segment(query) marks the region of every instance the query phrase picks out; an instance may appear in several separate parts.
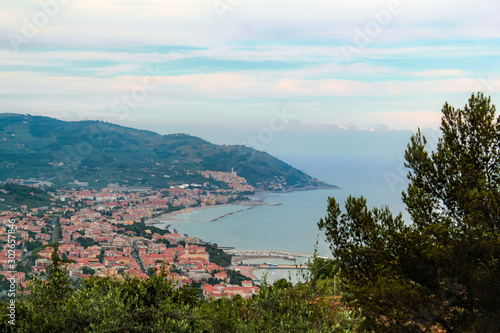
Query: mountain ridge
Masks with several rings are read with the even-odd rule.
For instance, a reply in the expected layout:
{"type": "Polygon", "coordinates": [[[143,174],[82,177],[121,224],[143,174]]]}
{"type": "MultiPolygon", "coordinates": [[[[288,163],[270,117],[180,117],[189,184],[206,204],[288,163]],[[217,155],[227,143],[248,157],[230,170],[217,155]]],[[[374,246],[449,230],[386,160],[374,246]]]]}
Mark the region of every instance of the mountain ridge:
{"type": "Polygon", "coordinates": [[[75,180],[92,182],[94,187],[102,187],[109,183],[161,187],[173,186],[185,182],[201,182],[205,179],[196,172],[206,170],[228,172],[235,171],[259,191],[285,191],[320,188],[335,188],[335,186],[318,181],[301,171],[265,152],[239,145],[215,145],[204,139],[184,133],[161,135],[152,131],[121,126],[107,122],[86,120],[69,122],[50,117],[5,113],[0,115],[0,180],[27,178],[38,178],[49,179],[57,185],[62,185],[75,180]]]}

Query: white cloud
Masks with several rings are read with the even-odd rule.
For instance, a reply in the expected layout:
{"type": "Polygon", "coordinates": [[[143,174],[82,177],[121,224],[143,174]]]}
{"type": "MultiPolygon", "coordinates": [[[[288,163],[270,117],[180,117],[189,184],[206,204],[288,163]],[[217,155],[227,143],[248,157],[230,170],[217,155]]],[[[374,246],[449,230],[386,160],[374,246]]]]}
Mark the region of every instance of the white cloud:
{"type": "Polygon", "coordinates": [[[438,70],[429,70],[417,72],[411,72],[410,74],[417,77],[426,77],[430,78],[435,77],[441,77],[445,76],[450,77],[463,77],[467,76],[468,73],[466,71],[455,69],[440,69],[438,70]]]}
{"type": "MultiPolygon", "coordinates": [[[[487,0],[469,1],[401,0],[402,13],[390,16],[390,22],[360,50],[360,55],[349,62],[345,60],[339,46],[353,42],[356,28],[362,29],[375,20],[373,12],[385,10],[390,2],[386,0],[328,1],[253,0],[243,1],[220,20],[211,0],[136,0],[104,0],[70,1],[32,38],[16,52],[9,49],[6,37],[9,32],[22,33],[24,19],[29,21],[42,10],[38,1],[18,0],[2,4],[0,15],[0,41],[5,46],[0,51],[1,66],[0,83],[4,96],[0,101],[1,110],[43,113],[70,117],[71,112],[108,115],[110,105],[115,99],[139,86],[147,73],[146,67],[170,61],[198,58],[226,61],[283,61],[285,69],[264,67],[251,70],[239,67],[202,68],[198,73],[187,67],[176,68],[176,75],[166,72],[160,74],[162,82],[134,112],[139,112],[143,118],[153,119],[174,115],[179,123],[193,121],[213,123],[223,114],[231,112],[222,122],[226,125],[239,120],[255,126],[264,115],[262,108],[286,100],[300,106],[301,122],[336,124],[354,122],[368,126],[373,123],[389,124],[391,128],[410,128],[414,122],[435,123],[434,100],[471,92],[484,85],[480,80],[486,72],[473,66],[464,67],[459,60],[468,57],[481,57],[480,68],[490,61],[489,72],[498,73],[497,59],[500,49],[492,41],[500,36],[496,13],[500,12],[500,3],[487,0]],[[182,45],[208,48],[163,53],[155,52],[133,52],[133,47],[145,45],[173,46],[182,45]],[[324,97],[355,100],[347,108],[331,107],[324,97]],[[406,105],[394,105],[392,101],[404,97],[420,102],[418,108],[409,110],[406,105]],[[434,59],[449,60],[445,66],[434,59]],[[362,108],[371,109],[372,113],[362,112],[362,108]]],[[[492,79],[484,90],[494,93],[500,91],[500,80],[492,79]]]]}
{"type": "MultiPolygon", "coordinates": [[[[279,0],[270,1],[264,0],[244,1],[232,11],[226,13],[224,22],[219,19],[211,0],[192,0],[188,1],[168,0],[140,1],[90,0],[86,1],[70,1],[67,5],[63,5],[45,29],[36,37],[41,41],[59,44],[112,46],[129,45],[165,44],[201,45],[208,46],[221,45],[228,41],[261,39],[274,40],[342,38],[351,41],[356,27],[363,29],[368,22],[374,21],[373,12],[379,12],[387,9],[389,1],[327,1],[317,0],[301,1],[279,0]]],[[[376,39],[382,41],[417,40],[421,38],[491,38],[500,37],[500,28],[494,14],[500,12],[500,4],[489,0],[469,1],[420,1],[400,0],[401,13],[390,17],[390,22],[376,39]]],[[[23,17],[31,21],[34,14],[43,10],[36,1],[19,0],[8,5],[0,14],[1,27],[7,31],[21,32],[23,17]]]]}
{"type": "Polygon", "coordinates": [[[367,120],[382,122],[391,124],[391,128],[399,130],[404,129],[409,129],[416,130],[417,127],[424,128],[424,127],[435,128],[439,127],[442,115],[442,113],[438,110],[432,111],[426,110],[410,111],[400,110],[402,111],[386,112],[378,112],[367,115],[367,120]]]}

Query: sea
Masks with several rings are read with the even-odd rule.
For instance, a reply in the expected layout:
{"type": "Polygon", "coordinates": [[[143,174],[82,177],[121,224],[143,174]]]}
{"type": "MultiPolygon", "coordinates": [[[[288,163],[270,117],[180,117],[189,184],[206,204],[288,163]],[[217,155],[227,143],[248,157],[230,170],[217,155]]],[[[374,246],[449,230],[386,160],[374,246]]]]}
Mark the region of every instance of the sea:
{"type": "MultiPolygon", "coordinates": [[[[338,189],[327,189],[281,193],[267,193],[256,195],[250,199],[264,201],[263,205],[252,206],[240,205],[220,206],[178,214],[172,219],[157,224],[158,227],[168,227],[171,231],[175,230],[179,233],[198,237],[206,242],[215,243],[219,246],[245,250],[276,250],[312,254],[316,253],[321,256],[332,256],[326,237],[316,224],[327,214],[328,197],[336,198],[342,209],[349,195],[366,197],[369,207],[388,206],[395,214],[402,212],[405,220],[409,220],[401,198],[401,192],[405,189],[407,182],[397,160],[380,160],[358,161],[344,161],[344,165],[338,163],[325,169],[323,174],[314,169],[318,178],[342,187],[338,189]]],[[[286,277],[291,272],[280,272],[276,278],[286,277]]],[[[256,272],[261,275],[277,271],[256,272]]],[[[276,262],[266,260],[270,263],[276,262]]]]}

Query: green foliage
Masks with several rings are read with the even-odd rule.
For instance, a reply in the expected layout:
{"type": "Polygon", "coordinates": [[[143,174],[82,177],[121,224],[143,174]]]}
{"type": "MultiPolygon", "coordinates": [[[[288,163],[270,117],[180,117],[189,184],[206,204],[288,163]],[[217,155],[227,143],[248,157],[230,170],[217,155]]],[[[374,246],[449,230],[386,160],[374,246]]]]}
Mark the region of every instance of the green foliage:
{"type": "Polygon", "coordinates": [[[238,271],[229,269],[228,269],[225,271],[228,276],[230,283],[235,285],[239,285],[241,286],[243,281],[245,281],[249,280],[248,277],[245,276],[238,271]]]}
{"type": "Polygon", "coordinates": [[[68,276],[61,259],[56,255],[58,246],[56,245],[51,257],[52,263],[50,267],[50,277],[46,282],[39,279],[35,279],[31,281],[29,303],[20,303],[16,309],[16,325],[23,327],[26,332],[36,331],[41,332],[48,332],[54,329],[57,331],[64,331],[64,326],[53,323],[57,316],[65,307],[65,300],[69,298],[74,293],[68,276]],[[25,315],[29,312],[29,316],[25,315]]]}
{"type": "Polygon", "coordinates": [[[369,210],[365,199],[349,197],[345,203],[346,212],[342,213],[335,198],[329,199],[327,216],[319,222],[319,227],[325,231],[338,265],[345,298],[360,306],[367,317],[363,327],[370,330],[396,332],[417,332],[440,327],[448,332],[495,332],[500,330],[500,304],[497,299],[500,294],[500,239],[499,234],[500,210],[500,118],[495,119],[495,107],[482,94],[472,95],[466,108],[456,110],[447,104],[443,106],[442,135],[435,152],[426,151],[426,138],[419,132],[412,137],[405,155],[409,172],[410,185],[402,197],[414,222],[409,225],[404,224],[401,215],[394,217],[387,207],[369,210]]]}
{"type": "Polygon", "coordinates": [[[82,268],[82,272],[83,274],[87,274],[94,275],[95,274],[95,270],[87,266],[85,266],[82,268]]]}
{"type": "Polygon", "coordinates": [[[314,288],[309,284],[302,284],[292,287],[285,283],[278,283],[271,286],[265,283],[260,293],[251,299],[245,300],[239,297],[230,300],[222,299],[205,303],[205,309],[212,317],[208,331],[215,332],[354,332],[358,330],[360,324],[363,320],[359,312],[343,307],[336,297],[332,296],[332,289],[330,284],[325,284],[320,288],[314,288]]]}
{"type": "MultiPolygon", "coordinates": [[[[55,185],[65,185],[72,180],[92,181],[94,187],[103,186],[111,182],[130,185],[151,186],[159,189],[185,182],[194,183],[203,183],[207,179],[196,173],[187,176],[186,170],[197,170],[204,169],[228,172],[233,168],[254,186],[259,182],[271,182],[280,177],[291,185],[308,185],[314,182],[311,177],[264,152],[260,152],[243,146],[218,146],[196,137],[184,134],[163,136],[152,132],[133,129],[98,121],[67,122],[45,117],[13,114],[0,118],[0,139],[2,143],[0,154],[0,179],[39,177],[53,178],[55,185]],[[88,148],[83,155],[80,148],[82,145],[88,148]]],[[[228,185],[215,181],[211,181],[215,186],[224,187],[228,185]]]]}
{"type": "Polygon", "coordinates": [[[291,288],[293,286],[292,283],[283,278],[274,282],[273,285],[274,288],[283,289],[291,288]]]}
{"type": "Polygon", "coordinates": [[[231,263],[232,255],[230,255],[226,253],[222,250],[217,247],[217,244],[202,244],[199,246],[201,246],[205,247],[208,254],[209,254],[209,258],[210,262],[216,263],[218,265],[222,267],[227,267],[231,265],[231,263]]]}
{"type": "Polygon", "coordinates": [[[29,274],[32,270],[33,266],[34,265],[29,262],[19,262],[16,264],[16,268],[15,271],[20,272],[24,272],[25,274],[29,274]]]}
{"type": "Polygon", "coordinates": [[[104,263],[105,253],[104,249],[103,251],[102,249],[101,252],[98,257],[99,263],[102,263],[100,264],[104,263]]]}
{"type": "Polygon", "coordinates": [[[0,201],[0,208],[3,208],[7,206],[16,207],[20,207],[21,205],[25,205],[29,208],[38,207],[49,206],[51,202],[50,199],[53,197],[47,193],[43,190],[38,188],[31,187],[14,184],[0,184],[0,199],[4,199],[4,201],[0,201]]]}
{"type": "Polygon", "coordinates": [[[37,259],[39,259],[42,257],[36,252],[38,251],[44,248],[45,247],[40,247],[36,249],[31,253],[31,254],[24,257],[23,260],[23,261],[28,263],[32,266],[34,266],[37,259]]]}
{"type": "Polygon", "coordinates": [[[0,292],[8,291],[10,288],[10,282],[7,280],[5,275],[1,274],[0,275],[0,292]]]}
{"type": "Polygon", "coordinates": [[[35,240],[31,242],[30,241],[26,241],[25,244],[26,250],[29,252],[33,251],[33,250],[42,246],[43,246],[43,244],[42,242],[38,240],[35,240]]]}
{"type": "Polygon", "coordinates": [[[338,273],[339,270],[336,261],[332,260],[325,259],[315,256],[314,260],[309,270],[311,281],[315,281],[334,278],[338,273]]]}
{"type": "MultiPolygon", "coordinates": [[[[46,282],[35,278],[29,286],[30,294],[19,298],[16,304],[16,332],[200,332],[288,332],[292,331],[309,332],[356,332],[363,319],[358,312],[341,305],[337,298],[331,295],[331,285],[326,283],[319,287],[313,287],[308,284],[301,284],[293,287],[287,282],[263,286],[262,292],[247,300],[241,298],[201,301],[200,290],[192,285],[177,286],[166,278],[166,267],[162,266],[158,274],[153,274],[147,279],[139,279],[126,276],[122,279],[95,277],[85,279],[79,288],[73,288],[64,267],[64,262],[56,256],[57,245],[52,257],[53,264],[46,282]]],[[[8,323],[6,304],[2,303],[0,307],[0,330],[7,332],[15,331],[8,323]]]]}
{"type": "Polygon", "coordinates": [[[124,226],[125,231],[131,231],[138,237],[149,237],[151,240],[151,235],[154,233],[161,234],[159,235],[164,235],[170,233],[170,231],[152,226],[147,226],[144,221],[140,221],[142,222],[136,222],[131,225],[128,225],[124,226]],[[146,233],[149,229],[150,233],[150,234],[146,233]]]}
{"type": "Polygon", "coordinates": [[[150,267],[150,269],[149,267],[146,274],[151,277],[152,276],[156,274],[157,269],[155,268],[150,267]]]}
{"type": "Polygon", "coordinates": [[[94,245],[99,245],[99,242],[94,241],[92,238],[80,237],[79,236],[76,240],[82,247],[87,248],[94,245]]]}
{"type": "Polygon", "coordinates": [[[177,244],[173,243],[172,244],[169,240],[165,239],[158,239],[157,238],[156,243],[166,244],[164,245],[168,248],[174,248],[178,246],[177,244]]]}

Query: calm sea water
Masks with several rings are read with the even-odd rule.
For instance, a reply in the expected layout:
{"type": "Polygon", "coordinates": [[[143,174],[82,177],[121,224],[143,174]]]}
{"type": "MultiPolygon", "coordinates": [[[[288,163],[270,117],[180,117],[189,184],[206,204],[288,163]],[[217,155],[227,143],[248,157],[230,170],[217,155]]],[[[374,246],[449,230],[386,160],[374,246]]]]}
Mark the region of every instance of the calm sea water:
{"type": "MultiPolygon", "coordinates": [[[[231,247],[238,249],[280,250],[312,254],[317,247],[319,255],[327,256],[331,255],[324,236],[316,226],[320,219],[326,215],[328,197],[335,197],[342,205],[350,194],[359,195],[358,191],[343,189],[331,189],[327,190],[304,191],[280,194],[272,193],[258,196],[268,204],[251,208],[247,206],[222,206],[180,214],[175,217],[176,221],[168,221],[159,226],[171,225],[170,230],[175,229],[180,233],[198,237],[205,241],[216,243],[220,246],[231,247]],[[209,221],[222,216],[223,217],[214,222],[209,221]]],[[[369,205],[376,205],[387,204],[388,196],[381,196],[381,191],[374,189],[370,191],[365,190],[363,194],[368,198],[369,205]]],[[[402,209],[402,203],[396,198],[391,206],[395,210],[402,209]]]]}
{"type": "MultiPolygon", "coordinates": [[[[334,197],[340,204],[342,208],[349,195],[366,197],[369,207],[388,205],[394,213],[403,212],[406,221],[410,221],[401,200],[401,193],[406,187],[405,170],[401,168],[401,161],[396,159],[368,158],[344,159],[312,159],[292,161],[293,163],[319,179],[335,184],[344,189],[306,191],[278,194],[273,193],[257,196],[268,204],[250,209],[246,206],[219,206],[207,209],[176,215],[176,221],[167,221],[163,226],[169,225],[181,233],[199,237],[203,240],[223,246],[239,249],[276,250],[313,254],[316,247],[320,256],[331,256],[328,244],[317,226],[320,219],[326,215],[328,197],[334,197]],[[209,221],[222,216],[223,217],[214,222],[209,221]]],[[[301,280],[297,270],[260,269],[253,273],[261,280],[265,274],[269,282],[284,278],[290,278],[294,283],[301,280]]],[[[282,259],[268,258],[255,260],[257,262],[282,263],[282,259]]],[[[303,258],[298,258],[299,262],[303,262],[303,258]]]]}
{"type": "MultiPolygon", "coordinates": [[[[203,240],[216,243],[220,246],[226,246],[243,249],[280,250],[307,253],[313,253],[315,244],[318,239],[320,232],[316,224],[326,211],[326,201],[328,197],[335,194],[339,190],[320,190],[316,191],[297,192],[282,194],[267,194],[257,197],[265,201],[267,205],[256,206],[250,210],[248,206],[222,206],[180,214],[174,217],[180,221],[169,221],[164,224],[171,224],[171,229],[175,228],[179,232],[199,237],[203,240]],[[232,212],[234,213],[213,222],[209,221],[232,212]]],[[[328,249],[320,239],[320,253],[328,256],[328,249]]]]}

